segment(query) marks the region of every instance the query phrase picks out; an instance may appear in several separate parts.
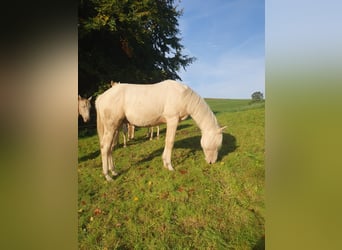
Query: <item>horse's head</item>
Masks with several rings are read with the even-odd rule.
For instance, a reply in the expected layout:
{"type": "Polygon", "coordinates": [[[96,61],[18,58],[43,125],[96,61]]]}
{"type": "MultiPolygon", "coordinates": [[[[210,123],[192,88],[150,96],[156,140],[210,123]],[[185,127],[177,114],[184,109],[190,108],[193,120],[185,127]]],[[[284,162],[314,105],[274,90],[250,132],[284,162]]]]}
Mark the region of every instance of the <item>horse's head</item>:
{"type": "Polygon", "coordinates": [[[217,159],[219,149],[221,148],[223,136],[222,133],[225,127],[223,127],[215,130],[205,131],[202,132],[201,145],[205,155],[205,160],[210,164],[215,163],[217,159]]]}
{"type": "Polygon", "coordinates": [[[80,96],[78,96],[78,111],[79,113],[82,117],[84,122],[88,122],[90,119],[90,110],[91,106],[90,99],[91,101],[92,97],[87,98],[83,98],[80,96]]]}

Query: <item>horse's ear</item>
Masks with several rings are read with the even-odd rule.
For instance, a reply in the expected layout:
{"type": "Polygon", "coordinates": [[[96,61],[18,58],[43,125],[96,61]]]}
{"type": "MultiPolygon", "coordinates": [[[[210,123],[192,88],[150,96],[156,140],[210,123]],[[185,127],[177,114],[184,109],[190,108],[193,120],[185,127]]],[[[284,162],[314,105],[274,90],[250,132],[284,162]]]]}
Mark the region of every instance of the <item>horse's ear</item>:
{"type": "Polygon", "coordinates": [[[88,99],[89,102],[92,98],[92,97],[91,95],[88,99]]]}
{"type": "Polygon", "coordinates": [[[224,127],[219,128],[219,133],[222,133],[225,128],[227,128],[227,126],[222,126],[224,127]]]}
{"type": "Polygon", "coordinates": [[[81,98],[80,94],[79,96],[78,94],[78,100],[82,99],[81,98]]]}

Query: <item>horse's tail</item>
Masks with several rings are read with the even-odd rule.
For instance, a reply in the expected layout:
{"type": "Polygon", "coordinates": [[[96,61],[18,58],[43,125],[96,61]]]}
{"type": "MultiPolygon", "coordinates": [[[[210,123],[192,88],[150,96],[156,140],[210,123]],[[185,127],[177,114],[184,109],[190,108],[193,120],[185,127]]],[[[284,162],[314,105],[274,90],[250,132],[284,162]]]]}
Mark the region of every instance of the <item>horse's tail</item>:
{"type": "Polygon", "coordinates": [[[101,148],[102,144],[102,140],[104,132],[104,128],[101,117],[100,112],[98,107],[98,103],[97,101],[99,100],[96,100],[95,105],[97,116],[97,130],[99,138],[100,146],[101,148]]]}

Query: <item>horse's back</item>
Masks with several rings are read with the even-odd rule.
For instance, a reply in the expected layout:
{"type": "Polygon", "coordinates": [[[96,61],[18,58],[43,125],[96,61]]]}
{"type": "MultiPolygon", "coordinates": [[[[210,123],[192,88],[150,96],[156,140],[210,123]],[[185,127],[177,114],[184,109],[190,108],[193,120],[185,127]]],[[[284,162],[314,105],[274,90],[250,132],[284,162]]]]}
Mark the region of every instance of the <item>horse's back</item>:
{"type": "Polygon", "coordinates": [[[154,84],[131,84],[121,83],[109,89],[98,98],[98,102],[102,103],[103,108],[110,109],[116,116],[124,115],[127,120],[131,123],[140,126],[148,126],[163,123],[170,117],[178,115],[182,115],[185,111],[184,102],[184,95],[189,88],[187,86],[172,80],[168,80],[154,84]]]}
{"type": "Polygon", "coordinates": [[[161,82],[153,84],[134,84],[124,83],[116,86],[126,90],[124,91],[132,97],[133,96],[138,98],[140,97],[142,98],[151,96],[155,97],[160,96],[160,97],[164,97],[172,95],[173,97],[181,95],[182,93],[188,89],[189,88],[185,85],[173,80],[166,80],[161,82]]]}

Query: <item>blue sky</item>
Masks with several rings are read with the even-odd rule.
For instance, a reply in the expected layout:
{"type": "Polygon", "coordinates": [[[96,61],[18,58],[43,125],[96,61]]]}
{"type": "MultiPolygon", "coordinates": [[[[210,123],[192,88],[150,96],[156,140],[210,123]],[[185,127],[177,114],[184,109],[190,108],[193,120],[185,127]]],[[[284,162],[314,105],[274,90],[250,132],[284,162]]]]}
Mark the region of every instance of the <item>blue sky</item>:
{"type": "Polygon", "coordinates": [[[185,54],[196,57],[198,59],[179,74],[183,82],[187,84],[203,97],[224,98],[251,98],[251,94],[256,91],[260,91],[265,94],[265,44],[264,19],[265,13],[264,0],[213,0],[209,1],[189,0],[182,0],[179,4],[179,9],[183,9],[183,15],[179,20],[179,26],[185,54]]]}

